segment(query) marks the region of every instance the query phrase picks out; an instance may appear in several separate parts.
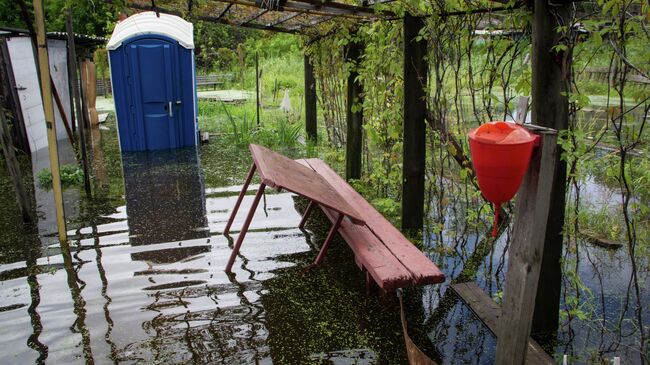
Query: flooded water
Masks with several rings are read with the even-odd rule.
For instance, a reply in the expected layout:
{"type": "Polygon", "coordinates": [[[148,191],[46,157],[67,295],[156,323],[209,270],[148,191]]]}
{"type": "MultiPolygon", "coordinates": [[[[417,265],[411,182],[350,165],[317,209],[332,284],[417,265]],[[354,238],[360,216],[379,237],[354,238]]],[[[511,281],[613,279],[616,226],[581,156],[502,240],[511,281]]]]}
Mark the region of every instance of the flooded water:
{"type": "MultiPolygon", "coordinates": [[[[320,269],[306,272],[329,228],[329,221],[319,212],[311,217],[305,231],[296,228],[306,203],[291,193],[267,192],[257,211],[231,275],[223,271],[234,241],[222,233],[250,163],[249,151],[217,141],[196,149],[118,155],[114,121],[107,123],[108,130],[93,130],[94,199],[85,199],[81,191],[73,190],[78,198],[67,202],[73,208],[68,220],[70,243],[62,246],[52,239],[52,234],[19,228],[9,215],[0,219],[6,231],[0,251],[0,364],[57,363],[266,364],[407,364],[396,303],[367,292],[364,275],[358,270],[346,244],[337,237],[320,269]]],[[[495,338],[463,302],[447,288],[451,281],[476,281],[490,296],[499,297],[507,267],[508,235],[494,243],[483,239],[486,229],[468,228],[462,204],[450,204],[446,207],[442,234],[426,233],[425,252],[448,276],[446,283],[406,291],[406,311],[411,338],[440,364],[490,364],[494,361],[495,338]]],[[[589,318],[564,319],[555,350],[557,360],[566,352],[576,358],[575,363],[587,363],[593,353],[624,356],[624,363],[640,363],[635,348],[634,298],[629,296],[630,261],[623,250],[612,252],[582,243],[575,251],[567,250],[566,265],[576,265],[584,286],[577,289],[589,318]]],[[[649,280],[647,260],[641,263],[643,318],[648,327],[649,280]]],[[[257,186],[252,185],[230,233],[236,238],[257,186]]],[[[576,295],[571,281],[564,282],[563,306],[576,295]]],[[[9,189],[0,189],[3,199],[11,199],[9,189]]],[[[41,205],[40,217],[52,214],[41,205]]],[[[300,156],[302,151],[283,151],[300,156]]],[[[438,222],[435,212],[430,221],[438,222]]]]}
{"type": "MultiPolygon", "coordinates": [[[[344,242],[336,240],[322,268],[306,274],[303,270],[313,259],[328,227],[323,216],[315,214],[305,231],[296,229],[304,203],[289,193],[267,193],[249,231],[231,276],[223,272],[233,241],[221,234],[241,187],[231,182],[242,182],[249,163],[247,149],[227,149],[238,156],[226,156],[223,145],[209,145],[202,148],[121,155],[122,172],[110,167],[116,158],[110,138],[104,144],[104,181],[95,181],[96,201],[78,201],[79,216],[68,217],[70,245],[60,245],[43,236],[22,234],[20,247],[13,246],[0,268],[0,319],[3,325],[0,347],[0,363],[221,363],[225,364],[320,363],[341,364],[404,363],[405,356],[395,304],[385,305],[366,293],[364,277],[357,269],[344,242]]],[[[231,234],[236,238],[245,214],[240,212],[231,234]]],[[[246,212],[252,199],[250,195],[244,199],[241,212],[246,212]]],[[[114,130],[100,132],[109,137],[114,130]]]]}

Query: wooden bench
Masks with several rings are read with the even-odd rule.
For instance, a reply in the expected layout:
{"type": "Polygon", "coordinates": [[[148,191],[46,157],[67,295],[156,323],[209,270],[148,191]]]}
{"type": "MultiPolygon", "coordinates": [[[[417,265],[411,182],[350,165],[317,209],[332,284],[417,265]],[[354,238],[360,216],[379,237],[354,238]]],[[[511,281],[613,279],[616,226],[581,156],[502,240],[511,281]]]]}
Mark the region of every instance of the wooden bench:
{"type": "Polygon", "coordinates": [[[315,206],[319,206],[333,224],[314,263],[316,265],[322,262],[334,235],[338,232],[354,252],[356,264],[367,273],[367,279],[388,293],[400,288],[444,282],[444,274],[418,249],[368,202],[320,159],[302,159],[294,161],[261,146],[251,145],[250,147],[254,162],[224,231],[227,235],[255,171],[259,171],[262,182],[234,247],[226,268],[229,273],[233,264],[260,198],[266,186],[274,187],[279,190],[288,190],[307,198],[310,202],[299,225],[301,229],[315,206]]]}
{"type": "MultiPolygon", "coordinates": [[[[433,262],[416,247],[380,213],[343,179],[324,162],[318,158],[297,161],[310,167],[316,172],[325,178],[337,192],[361,214],[365,221],[365,225],[358,225],[348,220],[344,220],[337,231],[344,239],[355,254],[355,260],[360,269],[367,272],[377,286],[389,292],[393,291],[398,288],[440,283],[445,280],[445,276],[433,262]]],[[[335,223],[337,216],[336,212],[324,206],[319,206],[330,220],[335,223]]],[[[303,218],[304,222],[315,204],[312,200],[303,218]]]]}

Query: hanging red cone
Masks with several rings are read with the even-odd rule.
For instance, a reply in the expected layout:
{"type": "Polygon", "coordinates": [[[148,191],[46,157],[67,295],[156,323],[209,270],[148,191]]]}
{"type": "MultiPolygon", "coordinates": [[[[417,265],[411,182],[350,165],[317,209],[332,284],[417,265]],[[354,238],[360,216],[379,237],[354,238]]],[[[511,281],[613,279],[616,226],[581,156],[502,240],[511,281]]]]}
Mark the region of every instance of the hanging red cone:
{"type": "Polygon", "coordinates": [[[494,205],[494,220],[492,236],[496,238],[499,211],[501,204],[513,198],[519,187],[529,164],[533,148],[536,144],[539,137],[531,133],[521,126],[514,123],[498,121],[487,123],[469,131],[470,150],[474,169],[477,177],[479,186],[484,197],[494,205]]]}

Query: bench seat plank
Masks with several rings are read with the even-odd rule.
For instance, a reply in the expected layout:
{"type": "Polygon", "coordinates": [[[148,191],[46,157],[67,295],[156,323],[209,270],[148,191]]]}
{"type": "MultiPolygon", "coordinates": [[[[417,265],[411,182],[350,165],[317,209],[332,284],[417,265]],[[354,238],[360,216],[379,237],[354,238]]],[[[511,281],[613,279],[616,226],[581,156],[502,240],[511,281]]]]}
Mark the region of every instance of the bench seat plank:
{"type": "MultiPolygon", "coordinates": [[[[318,173],[323,176],[334,189],[351,205],[356,209],[363,218],[368,228],[382,243],[411,275],[413,285],[420,285],[441,283],[445,280],[445,276],[434,263],[430,260],[384,217],[368,202],[324,162],[319,159],[307,159],[306,162],[318,173]]],[[[382,281],[382,278],[373,276],[378,283],[382,281]]]]}
{"type": "MultiPolygon", "coordinates": [[[[390,292],[396,289],[414,285],[411,273],[399,262],[385,246],[367,227],[355,224],[345,219],[341,223],[338,231],[343,238],[354,252],[357,263],[364,270],[368,271],[379,287],[390,292]]],[[[333,224],[336,220],[338,213],[326,207],[322,206],[320,207],[333,224]]]]}
{"type": "Polygon", "coordinates": [[[320,204],[336,210],[357,221],[356,223],[363,223],[363,219],[356,210],[351,206],[347,200],[342,198],[329,182],[312,169],[262,146],[251,144],[249,147],[253,159],[257,167],[258,173],[263,183],[270,187],[278,189],[282,189],[296,193],[306,197],[320,204]]]}

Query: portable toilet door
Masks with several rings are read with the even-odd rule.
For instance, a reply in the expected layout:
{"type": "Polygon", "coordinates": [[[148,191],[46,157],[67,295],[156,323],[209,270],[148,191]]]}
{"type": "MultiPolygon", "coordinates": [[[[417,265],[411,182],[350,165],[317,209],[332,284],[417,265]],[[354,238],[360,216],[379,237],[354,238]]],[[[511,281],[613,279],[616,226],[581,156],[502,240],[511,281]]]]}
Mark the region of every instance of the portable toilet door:
{"type": "Polygon", "coordinates": [[[198,128],[196,113],[196,103],[193,28],[192,24],[176,16],[151,12],[144,12],[132,16],[117,24],[107,46],[109,59],[121,151],[134,151],[170,149],[197,145],[198,128]]]}

